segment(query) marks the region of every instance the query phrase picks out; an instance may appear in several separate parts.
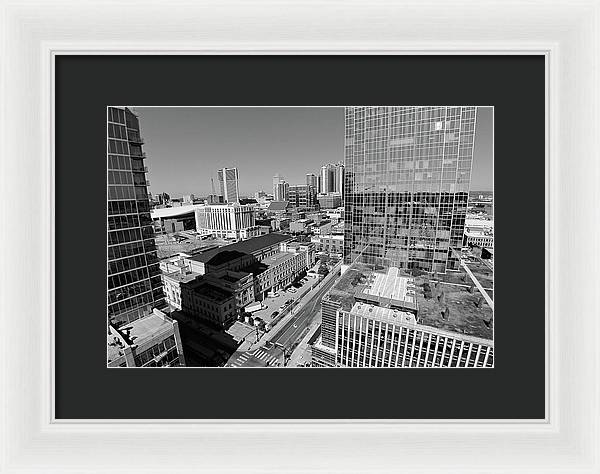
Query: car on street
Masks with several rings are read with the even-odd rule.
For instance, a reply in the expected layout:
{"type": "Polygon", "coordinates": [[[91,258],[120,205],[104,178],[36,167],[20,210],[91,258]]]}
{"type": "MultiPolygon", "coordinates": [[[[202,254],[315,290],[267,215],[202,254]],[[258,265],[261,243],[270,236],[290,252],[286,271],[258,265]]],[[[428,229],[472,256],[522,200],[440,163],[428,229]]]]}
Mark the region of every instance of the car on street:
{"type": "Polygon", "coordinates": [[[272,317],[276,317],[279,313],[279,311],[274,311],[271,315],[272,317]]]}
{"type": "Polygon", "coordinates": [[[294,293],[298,291],[294,288],[289,288],[287,291],[291,293],[294,293]]]}

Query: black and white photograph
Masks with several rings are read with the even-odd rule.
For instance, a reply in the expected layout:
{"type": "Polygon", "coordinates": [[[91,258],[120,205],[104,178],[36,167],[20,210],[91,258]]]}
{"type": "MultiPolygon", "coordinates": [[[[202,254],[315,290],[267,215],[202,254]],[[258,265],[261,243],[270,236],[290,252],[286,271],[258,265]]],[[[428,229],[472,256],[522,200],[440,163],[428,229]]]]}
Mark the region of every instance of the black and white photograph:
{"type": "Polygon", "coordinates": [[[189,107],[107,106],[107,367],[112,368],[494,368],[494,106],[189,107]]]}

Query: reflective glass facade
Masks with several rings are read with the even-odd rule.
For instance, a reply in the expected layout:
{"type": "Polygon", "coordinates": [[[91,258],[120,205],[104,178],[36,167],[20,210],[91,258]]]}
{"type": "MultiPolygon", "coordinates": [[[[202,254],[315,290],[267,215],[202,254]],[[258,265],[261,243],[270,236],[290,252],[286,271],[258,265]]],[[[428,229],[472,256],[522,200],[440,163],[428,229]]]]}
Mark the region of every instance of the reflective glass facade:
{"type": "Polygon", "coordinates": [[[362,252],[376,264],[401,268],[416,268],[444,273],[458,268],[458,263],[451,254],[450,248],[462,246],[471,172],[476,121],[476,107],[347,107],[345,111],[345,209],[346,223],[344,249],[345,263],[351,263],[362,252]]]}
{"type": "Polygon", "coordinates": [[[127,108],[109,107],[107,111],[107,225],[108,263],[107,274],[108,296],[108,316],[110,323],[117,327],[122,324],[136,320],[150,313],[153,307],[161,307],[164,303],[164,299],[151,216],[144,159],[138,117],[127,108]]]}

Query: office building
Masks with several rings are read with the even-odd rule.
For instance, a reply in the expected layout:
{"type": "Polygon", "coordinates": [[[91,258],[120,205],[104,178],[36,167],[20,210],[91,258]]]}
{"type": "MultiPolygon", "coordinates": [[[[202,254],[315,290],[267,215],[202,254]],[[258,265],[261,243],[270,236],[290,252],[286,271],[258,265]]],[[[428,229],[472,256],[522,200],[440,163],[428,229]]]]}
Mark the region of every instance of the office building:
{"type": "Polygon", "coordinates": [[[320,209],[336,209],[342,205],[342,198],[341,194],[335,193],[331,193],[327,194],[321,194],[316,197],[318,201],[320,209]]]}
{"type": "Polygon", "coordinates": [[[273,201],[288,201],[289,184],[285,181],[283,177],[278,174],[273,177],[273,201]]]}
{"type": "Polygon", "coordinates": [[[315,235],[326,235],[331,234],[332,230],[332,225],[331,221],[329,221],[323,220],[319,222],[315,222],[311,230],[315,235]]]}
{"type": "Polygon", "coordinates": [[[483,248],[493,249],[494,245],[494,220],[487,218],[482,218],[468,217],[465,222],[465,231],[464,244],[468,246],[475,246],[483,248]]]}
{"type": "Polygon", "coordinates": [[[312,364],[318,367],[493,367],[494,359],[493,328],[493,311],[487,302],[487,298],[476,292],[471,292],[455,285],[431,280],[426,276],[412,277],[396,267],[381,268],[381,266],[357,261],[349,267],[322,300],[322,316],[321,335],[312,346],[312,364]]]}
{"type": "Polygon", "coordinates": [[[318,190],[318,179],[317,175],[310,173],[306,175],[306,184],[313,187],[317,192],[318,190]]]}
{"type": "Polygon", "coordinates": [[[311,241],[315,244],[317,251],[330,253],[343,254],[343,235],[327,234],[322,235],[315,235],[311,237],[311,241]]]}
{"type": "Polygon", "coordinates": [[[305,184],[307,185],[289,185],[288,192],[288,200],[291,205],[299,209],[306,210],[312,210],[317,207],[316,190],[312,185],[305,184]]]}
{"type": "Polygon", "coordinates": [[[289,231],[294,234],[303,233],[310,233],[314,224],[313,220],[305,219],[299,219],[294,221],[290,222],[289,231]]]}
{"type": "Polygon", "coordinates": [[[219,169],[217,173],[220,186],[221,195],[226,203],[235,203],[239,202],[239,174],[237,168],[222,168],[224,169],[219,169]]]}
{"type": "Polygon", "coordinates": [[[469,189],[476,121],[476,107],[347,107],[345,111],[345,244],[344,257],[347,264],[368,248],[368,257],[381,265],[402,268],[418,268],[426,271],[444,273],[448,270],[458,270],[459,263],[450,250],[462,246],[469,189]]]}
{"type": "Polygon", "coordinates": [[[317,192],[324,194],[333,193],[343,194],[344,182],[344,163],[339,163],[333,164],[329,163],[322,166],[320,173],[320,187],[317,192]]]}
{"type": "Polygon", "coordinates": [[[250,238],[258,235],[258,228],[255,224],[255,210],[252,205],[242,205],[235,203],[229,203],[218,205],[205,205],[200,207],[195,210],[196,224],[196,231],[202,235],[211,235],[220,238],[237,240],[250,238]]]}
{"type": "Polygon", "coordinates": [[[116,327],[139,319],[151,313],[154,308],[164,305],[164,296],[162,287],[148,193],[147,168],[145,164],[146,157],[142,150],[143,141],[140,135],[140,128],[137,116],[129,108],[107,107],[107,161],[108,171],[107,208],[108,212],[107,221],[108,292],[107,299],[108,309],[107,314],[109,323],[116,327]]]}

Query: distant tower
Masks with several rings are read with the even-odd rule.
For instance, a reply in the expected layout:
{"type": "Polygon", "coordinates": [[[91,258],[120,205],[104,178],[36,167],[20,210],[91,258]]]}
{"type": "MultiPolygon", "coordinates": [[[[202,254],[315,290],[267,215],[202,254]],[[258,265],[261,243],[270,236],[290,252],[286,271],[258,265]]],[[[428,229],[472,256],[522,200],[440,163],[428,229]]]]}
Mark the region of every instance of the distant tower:
{"type": "Polygon", "coordinates": [[[310,173],[306,175],[306,184],[312,186],[315,190],[316,192],[318,189],[318,177],[314,174],[310,173]]]}
{"type": "Polygon", "coordinates": [[[224,168],[218,170],[218,177],[220,184],[221,190],[221,194],[223,195],[225,202],[239,202],[239,174],[237,168],[224,168]]]}
{"type": "Polygon", "coordinates": [[[284,178],[278,174],[273,177],[273,195],[275,201],[284,201],[288,200],[289,184],[285,182],[284,178]]]}

